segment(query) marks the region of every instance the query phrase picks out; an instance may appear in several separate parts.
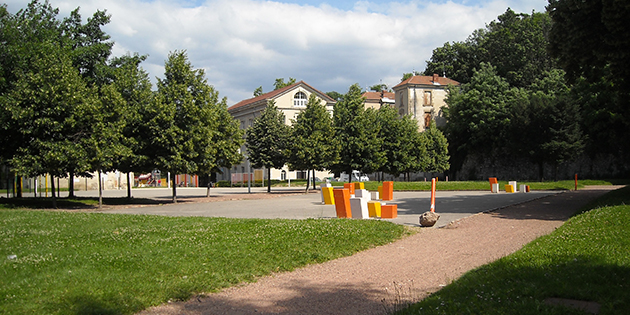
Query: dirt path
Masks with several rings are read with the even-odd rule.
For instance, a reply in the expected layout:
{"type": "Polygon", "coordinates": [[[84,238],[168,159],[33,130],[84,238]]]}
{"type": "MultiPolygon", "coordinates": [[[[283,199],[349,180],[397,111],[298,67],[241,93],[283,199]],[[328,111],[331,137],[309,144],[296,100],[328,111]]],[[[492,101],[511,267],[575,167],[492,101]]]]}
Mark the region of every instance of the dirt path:
{"type": "Polygon", "coordinates": [[[566,192],[488,213],[478,214],[455,222],[443,228],[427,228],[414,235],[393,243],[358,253],[352,256],[262,278],[257,282],[227,289],[221,292],[183,302],[171,303],[145,310],[139,314],[348,314],[383,314],[396,305],[396,299],[417,301],[461,276],[465,272],[509,254],[538,237],[552,232],[581,207],[589,201],[607,192],[607,190],[583,190],[576,192],[566,192]]]}

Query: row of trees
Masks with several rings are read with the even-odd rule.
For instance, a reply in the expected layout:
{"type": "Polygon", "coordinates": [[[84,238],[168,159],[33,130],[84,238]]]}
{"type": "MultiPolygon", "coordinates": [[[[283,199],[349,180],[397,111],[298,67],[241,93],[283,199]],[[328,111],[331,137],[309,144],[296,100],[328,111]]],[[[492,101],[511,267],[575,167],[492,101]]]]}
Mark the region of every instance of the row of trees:
{"type": "MultiPolygon", "coordinates": [[[[0,114],[1,159],[19,176],[35,176],[47,174],[58,177],[90,176],[92,172],[103,172],[112,170],[146,172],[155,169],[170,172],[173,176],[184,173],[205,175],[240,162],[241,156],[238,149],[243,142],[242,133],[227,111],[226,98],[220,99],[217,91],[206,82],[204,70],[192,68],[185,51],[175,51],[166,59],[164,79],[158,78],[157,91],[153,91],[148,75],[139,65],[146,57],[137,54],[111,58],[112,40],[101,28],[111,20],[105,11],[98,11],[83,24],[78,8],[62,21],[57,18],[58,11],[46,3],[34,1],[14,15],[6,11],[6,5],[0,6],[0,101],[3,110],[0,114]]],[[[173,185],[173,199],[176,203],[176,185],[173,185]]]]}
{"type": "Polygon", "coordinates": [[[627,81],[627,23],[623,23],[623,12],[628,13],[628,7],[620,1],[597,1],[551,0],[547,13],[518,14],[509,9],[483,29],[477,30],[464,42],[447,43],[436,49],[427,64],[425,75],[436,73],[444,74],[462,83],[461,87],[450,90],[445,113],[448,122],[444,130],[450,145],[452,171],[457,172],[470,156],[500,157],[509,160],[524,158],[537,165],[542,180],[544,165],[557,166],[585,153],[592,159],[605,154],[614,156],[623,164],[630,155],[630,147],[627,140],[630,120],[627,81]]]}
{"type": "Polygon", "coordinates": [[[315,94],[310,95],[306,109],[299,114],[289,127],[285,122],[285,118],[272,101],[246,132],[246,144],[249,158],[254,168],[280,168],[287,163],[291,169],[307,170],[318,171],[329,170],[337,174],[343,172],[350,175],[354,169],[364,173],[382,172],[396,176],[413,172],[442,172],[449,168],[446,138],[433,125],[425,132],[418,132],[417,122],[409,116],[399,117],[395,108],[384,106],[377,110],[365,107],[360,87],[354,84],[345,95],[339,97],[340,101],[335,104],[332,118],[315,94]]]}

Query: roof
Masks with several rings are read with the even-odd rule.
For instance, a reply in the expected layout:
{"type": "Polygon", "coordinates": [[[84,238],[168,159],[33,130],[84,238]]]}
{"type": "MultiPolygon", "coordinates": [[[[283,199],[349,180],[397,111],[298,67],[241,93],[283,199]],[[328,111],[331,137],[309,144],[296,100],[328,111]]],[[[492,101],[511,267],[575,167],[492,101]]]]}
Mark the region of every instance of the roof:
{"type": "Polygon", "coordinates": [[[460,85],[460,82],[445,77],[441,77],[436,74],[432,76],[413,76],[403,81],[394,87],[394,89],[401,86],[406,85],[441,85],[445,86],[450,84],[451,85],[460,85]]]}
{"type": "Polygon", "coordinates": [[[325,101],[330,102],[337,102],[326,94],[314,88],[308,84],[303,81],[298,82],[293,84],[258,96],[256,97],[244,100],[228,108],[228,111],[232,110],[252,104],[262,101],[273,99],[279,96],[300,85],[304,85],[309,89],[315,92],[323,97],[325,101]]]}
{"type": "Polygon", "coordinates": [[[391,92],[383,91],[385,92],[377,92],[370,91],[362,93],[364,94],[361,95],[366,98],[366,102],[378,102],[383,98],[394,99],[395,97],[395,93],[391,92]]]}

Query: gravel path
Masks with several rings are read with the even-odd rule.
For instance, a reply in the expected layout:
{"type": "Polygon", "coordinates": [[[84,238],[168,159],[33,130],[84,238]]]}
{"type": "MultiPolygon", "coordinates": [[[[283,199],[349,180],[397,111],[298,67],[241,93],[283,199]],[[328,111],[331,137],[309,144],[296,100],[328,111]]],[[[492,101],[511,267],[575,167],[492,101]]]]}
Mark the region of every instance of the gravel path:
{"type": "Polygon", "coordinates": [[[361,252],[352,256],[302,268],[295,271],[275,274],[260,279],[255,283],[245,284],[203,297],[197,297],[185,302],[170,303],[148,309],[139,314],[383,314],[407,301],[417,301],[461,276],[465,272],[514,252],[541,235],[548,234],[561,225],[585,203],[609,191],[599,189],[562,193],[525,203],[500,209],[490,213],[482,213],[456,221],[443,228],[423,228],[416,234],[390,244],[361,252]]]}

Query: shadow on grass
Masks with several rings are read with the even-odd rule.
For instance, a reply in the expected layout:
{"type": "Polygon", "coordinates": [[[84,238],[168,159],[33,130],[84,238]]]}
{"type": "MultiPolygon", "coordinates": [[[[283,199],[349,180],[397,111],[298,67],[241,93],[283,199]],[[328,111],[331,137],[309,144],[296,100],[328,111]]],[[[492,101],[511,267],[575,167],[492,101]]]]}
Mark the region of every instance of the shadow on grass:
{"type": "Polygon", "coordinates": [[[599,314],[619,314],[630,309],[630,268],[612,264],[587,256],[556,256],[546,257],[547,264],[538,264],[539,258],[529,259],[520,255],[516,257],[502,259],[494,263],[479,268],[466,274],[455,282],[410,308],[396,314],[460,314],[464,313],[477,314],[586,314],[578,310],[558,305],[546,305],[545,300],[549,298],[559,298],[598,303],[601,307],[599,314]]]}
{"type": "MultiPolygon", "coordinates": [[[[53,209],[53,202],[52,198],[43,198],[0,198],[0,209],[53,209]]],[[[56,198],[57,209],[69,209],[73,210],[88,209],[93,209],[98,208],[98,198],[84,197],[77,197],[73,198],[56,198]]],[[[103,204],[111,206],[130,205],[157,205],[165,202],[159,200],[144,198],[103,198],[103,204]]]]}
{"type": "Polygon", "coordinates": [[[132,314],[143,309],[144,307],[142,303],[137,299],[127,294],[118,296],[111,295],[109,296],[97,296],[84,294],[81,295],[70,297],[61,301],[57,304],[49,305],[48,309],[53,313],[73,315],[107,315],[132,314]]]}

